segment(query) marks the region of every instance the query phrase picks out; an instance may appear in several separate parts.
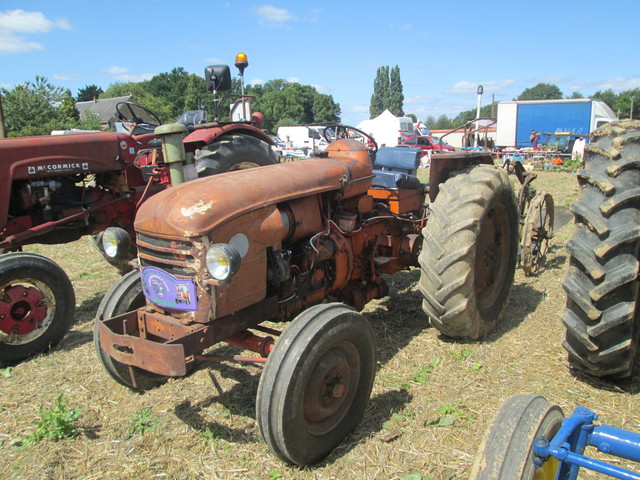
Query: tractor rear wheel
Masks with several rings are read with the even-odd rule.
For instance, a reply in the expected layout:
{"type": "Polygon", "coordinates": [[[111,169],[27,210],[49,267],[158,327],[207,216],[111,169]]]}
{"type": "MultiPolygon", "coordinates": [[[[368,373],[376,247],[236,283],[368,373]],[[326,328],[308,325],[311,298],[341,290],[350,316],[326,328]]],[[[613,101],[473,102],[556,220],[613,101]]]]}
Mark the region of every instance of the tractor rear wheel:
{"type": "Polygon", "coordinates": [[[131,367],[114,359],[100,347],[99,327],[100,322],[137,309],[146,304],[139,270],[133,270],[119,279],[106,294],[98,308],[94,324],[94,343],[100,362],[109,375],[117,382],[133,390],[142,391],[151,389],[163,383],[168,378],[135,367],[131,367]],[[136,381],[134,382],[132,371],[136,381]]]}
{"type": "Polygon", "coordinates": [[[72,325],[75,312],[75,296],[72,284],[64,271],[56,263],[49,259],[36,254],[19,252],[0,255],[0,365],[13,364],[35,354],[45,352],[57,345],[72,325]]]}
{"type": "Polygon", "coordinates": [[[554,457],[549,459],[538,469],[534,468],[532,448],[534,440],[542,436],[547,441],[551,441],[560,428],[564,417],[561,408],[551,404],[544,398],[537,394],[515,396],[508,399],[499,410],[481,445],[469,478],[475,480],[554,480],[560,464],[554,457]]]}
{"type": "Polygon", "coordinates": [[[274,164],[278,163],[277,157],[268,144],[248,135],[234,134],[229,134],[221,137],[211,144],[196,152],[195,158],[198,177],[204,177],[230,171],[274,164]]]}
{"type": "Polygon", "coordinates": [[[576,222],[576,233],[567,243],[570,261],[563,287],[568,296],[563,315],[566,335],[563,345],[568,352],[569,360],[573,367],[592,376],[625,378],[632,375],[640,337],[639,289],[640,229],[640,166],[637,161],[640,154],[640,121],[621,121],[610,124],[592,133],[592,143],[585,148],[585,168],[578,171],[578,180],[582,189],[580,198],[571,207],[576,222]]]}
{"type": "Polygon", "coordinates": [[[518,212],[513,191],[506,170],[491,166],[476,166],[465,168],[442,184],[437,197],[431,205],[427,224],[423,231],[424,242],[419,258],[421,269],[420,290],[423,295],[423,309],[430,319],[432,325],[446,336],[477,339],[492,331],[500,319],[507,304],[515,272],[518,240],[518,212]]]}
{"type": "Polygon", "coordinates": [[[256,416],[259,428],[265,442],[276,455],[286,462],[303,466],[317,463],[328,455],[354,428],[363,414],[371,392],[375,371],[375,349],[373,332],[368,322],[352,308],[338,302],[313,306],[297,316],[281,335],[269,357],[260,379],[256,403],[256,416]]]}

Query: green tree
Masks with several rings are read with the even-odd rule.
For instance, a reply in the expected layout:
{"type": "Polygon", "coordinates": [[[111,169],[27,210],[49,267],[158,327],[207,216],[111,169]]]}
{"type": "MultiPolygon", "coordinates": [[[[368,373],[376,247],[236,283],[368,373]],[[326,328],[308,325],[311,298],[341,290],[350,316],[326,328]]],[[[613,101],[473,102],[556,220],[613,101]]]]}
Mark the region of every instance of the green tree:
{"type": "Polygon", "coordinates": [[[12,90],[2,89],[5,119],[8,136],[20,136],[49,134],[51,130],[59,129],[66,120],[65,116],[61,114],[58,106],[64,102],[66,93],[61,87],[54,86],[44,77],[37,75],[34,82],[29,81],[16,85],[12,90]]]}
{"type": "Polygon", "coordinates": [[[406,116],[410,118],[411,118],[414,124],[418,122],[418,119],[416,115],[412,113],[406,114],[406,116]]]}
{"type": "Polygon", "coordinates": [[[599,91],[591,95],[593,99],[601,100],[608,104],[617,115],[621,118],[629,118],[640,119],[640,88],[635,88],[637,89],[627,90],[617,94],[610,89],[603,91],[599,91]],[[631,111],[633,105],[633,115],[631,111]]]}
{"type": "Polygon", "coordinates": [[[103,92],[103,89],[99,87],[94,84],[88,85],[78,90],[77,100],[78,102],[87,101],[91,101],[100,97],[103,92]]]}
{"type": "Polygon", "coordinates": [[[601,100],[608,104],[615,112],[618,99],[618,95],[611,90],[612,89],[608,89],[603,91],[597,91],[591,98],[601,100]]]}
{"type": "Polygon", "coordinates": [[[401,80],[399,67],[397,65],[390,70],[389,99],[388,107],[391,112],[392,113],[397,116],[403,116],[404,114],[403,105],[404,101],[403,88],[401,80]]]}
{"type": "Polygon", "coordinates": [[[72,125],[76,124],[79,120],[80,116],[78,111],[75,105],[75,100],[72,95],[70,90],[67,89],[64,93],[62,101],[58,108],[58,116],[60,121],[72,125]]]}
{"type": "Polygon", "coordinates": [[[338,122],[341,113],[339,105],[334,102],[332,96],[319,93],[315,93],[313,96],[312,113],[314,122],[338,122]]]}
{"type": "Polygon", "coordinates": [[[577,91],[574,91],[570,97],[567,98],[572,99],[583,99],[584,97],[584,96],[581,92],[577,91]]]}
{"type": "Polygon", "coordinates": [[[516,100],[541,100],[562,99],[563,95],[560,89],[556,85],[544,83],[539,83],[533,87],[525,89],[517,98],[516,100]]]}
{"type": "Polygon", "coordinates": [[[389,66],[383,66],[378,68],[374,82],[374,86],[370,104],[370,118],[374,118],[381,114],[388,106],[389,90],[389,66]]]}

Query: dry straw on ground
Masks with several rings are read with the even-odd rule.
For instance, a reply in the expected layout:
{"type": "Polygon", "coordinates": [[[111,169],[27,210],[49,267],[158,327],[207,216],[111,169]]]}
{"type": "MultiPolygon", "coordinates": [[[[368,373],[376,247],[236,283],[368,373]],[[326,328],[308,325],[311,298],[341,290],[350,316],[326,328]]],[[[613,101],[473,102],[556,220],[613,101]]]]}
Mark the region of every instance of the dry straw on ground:
{"type": "MultiPolygon", "coordinates": [[[[574,374],[568,367],[562,341],[561,313],[565,299],[561,286],[568,254],[564,247],[573,227],[570,223],[557,232],[546,270],[536,277],[526,278],[518,271],[504,322],[486,340],[475,343],[446,340],[427,324],[416,287],[419,271],[404,272],[389,279],[391,295],[369,305],[364,313],[374,326],[378,344],[379,368],[366,415],[353,434],[322,463],[306,470],[284,466],[262,442],[255,423],[254,403],[261,367],[225,363],[202,366],[188,378],[175,380],[142,395],[133,393],[109,379],[97,360],[92,340],[92,318],[101,299],[118,275],[94,253],[87,238],[66,246],[34,246],[29,249],[53,258],[68,272],[76,289],[78,312],[75,327],[55,351],[15,366],[8,377],[0,376],[0,479],[260,479],[467,479],[480,440],[502,402],[513,394],[537,393],[560,405],[568,415],[579,404],[598,412],[603,422],[634,431],[640,431],[640,411],[638,407],[639,376],[620,384],[596,381],[574,374]],[[39,419],[38,406],[51,407],[61,393],[69,406],[82,408],[79,437],[56,442],[46,441],[20,449],[15,441],[32,433],[39,419]],[[155,428],[131,434],[132,423],[144,408],[149,408],[155,428]]],[[[563,211],[578,194],[574,175],[542,172],[535,186],[549,190],[563,211]]],[[[586,472],[581,478],[599,478],[586,472]]]]}

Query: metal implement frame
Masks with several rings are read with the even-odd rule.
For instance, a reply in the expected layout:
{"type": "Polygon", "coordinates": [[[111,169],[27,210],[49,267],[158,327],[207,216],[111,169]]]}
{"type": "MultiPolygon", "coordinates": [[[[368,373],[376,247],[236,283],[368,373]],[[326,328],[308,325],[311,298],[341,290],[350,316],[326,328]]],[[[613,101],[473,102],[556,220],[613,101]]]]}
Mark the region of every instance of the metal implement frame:
{"type": "Polygon", "coordinates": [[[562,462],[556,476],[556,480],[575,480],[581,467],[587,468],[614,478],[630,480],[640,480],[640,474],[614,465],[585,456],[584,451],[587,446],[596,447],[600,452],[640,463],[640,434],[607,425],[594,425],[593,422],[598,419],[598,415],[583,406],[578,406],[571,417],[565,418],[560,429],[550,442],[542,438],[536,439],[533,444],[534,462],[538,469],[551,456],[562,462]]]}

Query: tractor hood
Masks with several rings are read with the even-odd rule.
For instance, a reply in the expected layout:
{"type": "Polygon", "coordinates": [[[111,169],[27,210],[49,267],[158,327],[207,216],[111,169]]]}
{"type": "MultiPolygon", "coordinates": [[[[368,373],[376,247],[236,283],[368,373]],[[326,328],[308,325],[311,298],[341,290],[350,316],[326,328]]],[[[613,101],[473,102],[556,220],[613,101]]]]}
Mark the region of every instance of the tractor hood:
{"type": "Polygon", "coordinates": [[[243,214],[283,202],[339,189],[345,198],[365,193],[371,185],[372,167],[367,151],[358,141],[344,140],[333,143],[327,150],[328,158],[312,159],[236,171],[191,181],[158,193],[142,204],[136,216],[135,227],[137,232],[149,235],[176,238],[205,236],[215,228],[243,214]]]}

